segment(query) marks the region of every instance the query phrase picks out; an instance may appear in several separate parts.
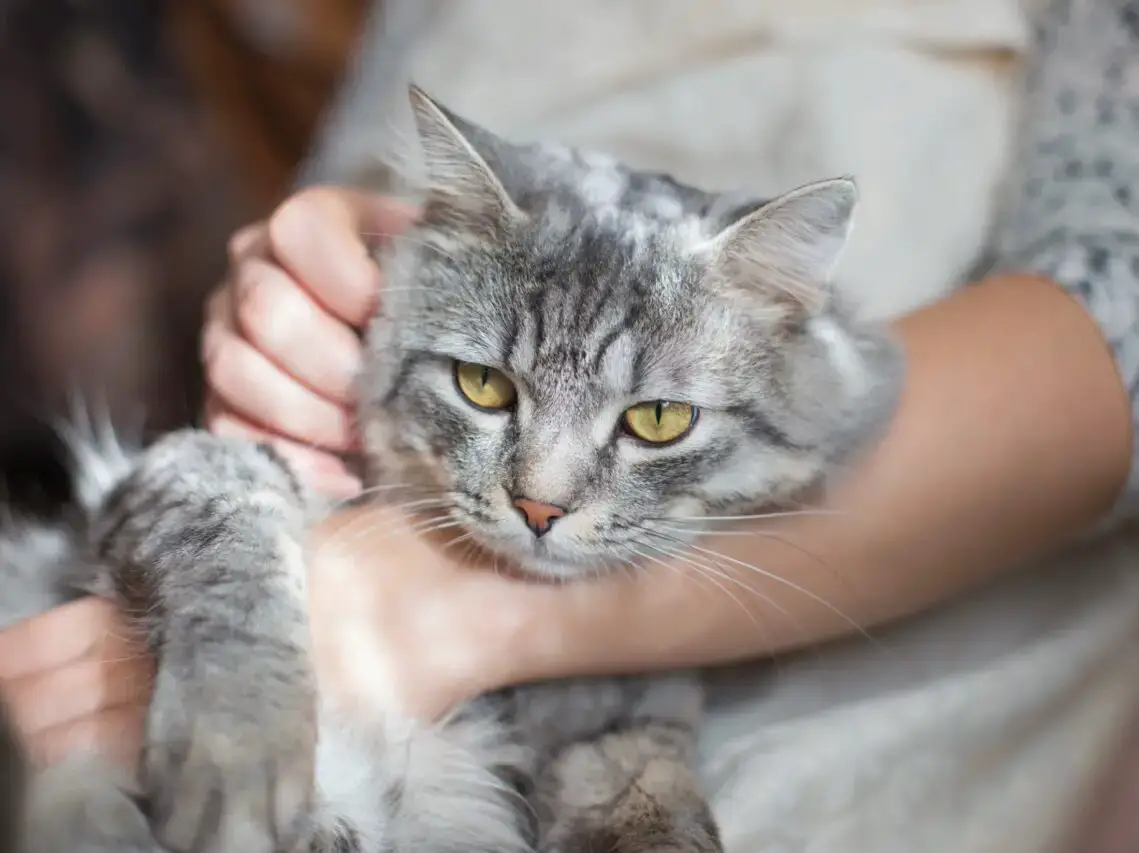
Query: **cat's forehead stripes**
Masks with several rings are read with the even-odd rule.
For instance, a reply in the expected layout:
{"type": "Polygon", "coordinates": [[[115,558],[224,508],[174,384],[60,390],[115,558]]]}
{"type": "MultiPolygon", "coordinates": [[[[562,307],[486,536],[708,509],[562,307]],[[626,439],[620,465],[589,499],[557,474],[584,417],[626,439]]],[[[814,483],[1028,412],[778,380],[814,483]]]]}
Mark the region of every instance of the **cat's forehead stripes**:
{"type": "Polygon", "coordinates": [[[600,381],[611,392],[626,393],[636,384],[635,367],[639,356],[633,338],[650,347],[665,330],[663,320],[670,313],[669,306],[680,297],[674,291],[684,286],[675,273],[676,259],[669,259],[658,241],[613,240],[606,227],[594,228],[579,226],[571,233],[556,238],[543,235],[535,264],[517,271],[525,296],[514,304],[503,362],[516,371],[525,373],[548,372],[551,376],[600,381]]]}

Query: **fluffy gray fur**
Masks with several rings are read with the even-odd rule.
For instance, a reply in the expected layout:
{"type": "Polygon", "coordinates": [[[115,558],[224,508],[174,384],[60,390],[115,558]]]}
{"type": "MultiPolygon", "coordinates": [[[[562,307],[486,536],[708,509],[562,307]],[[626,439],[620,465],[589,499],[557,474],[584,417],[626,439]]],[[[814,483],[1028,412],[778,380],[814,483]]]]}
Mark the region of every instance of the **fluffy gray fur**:
{"type": "MultiPolygon", "coordinates": [[[[426,169],[423,221],[385,251],[385,296],[369,331],[360,410],[371,484],[400,484],[490,550],[543,577],[576,578],[674,554],[691,544],[671,523],[795,500],[860,449],[891,412],[902,372],[899,354],[882,330],[858,324],[830,287],[830,274],[847,235],[856,200],[854,183],[841,178],[799,189],[771,202],[687,188],[662,175],[634,172],[607,158],[546,145],[513,146],[462,120],[413,89],[411,101],[426,169]],[[650,446],[620,429],[624,409],[657,400],[690,403],[699,413],[689,433],[668,445],[650,446]],[[518,389],[514,406],[490,412],[469,404],[455,385],[456,360],[496,368],[518,389]],[[535,536],[511,502],[517,496],[560,506],[565,513],[543,536],[535,536]]],[[[584,680],[519,688],[477,700],[439,725],[422,725],[387,711],[367,725],[349,724],[317,696],[307,644],[304,538],[319,510],[280,460],[264,447],[188,430],[167,436],[143,452],[126,454],[97,429],[94,442],[76,442],[80,505],[56,524],[17,526],[0,544],[5,624],[87,591],[115,597],[137,619],[159,661],[138,788],[92,761],[72,762],[32,778],[25,811],[27,850],[42,853],[200,852],[231,853],[438,851],[716,851],[718,835],[692,769],[703,691],[692,675],[584,680]]]]}

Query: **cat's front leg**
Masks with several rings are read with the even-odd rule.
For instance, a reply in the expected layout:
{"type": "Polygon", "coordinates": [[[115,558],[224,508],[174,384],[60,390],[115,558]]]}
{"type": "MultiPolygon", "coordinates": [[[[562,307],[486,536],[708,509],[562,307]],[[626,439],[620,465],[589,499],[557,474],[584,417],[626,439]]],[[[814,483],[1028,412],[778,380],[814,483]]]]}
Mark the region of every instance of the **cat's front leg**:
{"type": "Polygon", "coordinates": [[[280,853],[294,849],[305,836],[313,794],[316,728],[315,681],[310,662],[303,538],[306,522],[302,491],[286,466],[267,448],[187,430],[162,439],[144,454],[136,470],[110,494],[91,531],[100,564],[111,567],[116,592],[144,627],[159,666],[147,726],[142,781],[156,838],[168,849],[180,853],[280,853]]]}

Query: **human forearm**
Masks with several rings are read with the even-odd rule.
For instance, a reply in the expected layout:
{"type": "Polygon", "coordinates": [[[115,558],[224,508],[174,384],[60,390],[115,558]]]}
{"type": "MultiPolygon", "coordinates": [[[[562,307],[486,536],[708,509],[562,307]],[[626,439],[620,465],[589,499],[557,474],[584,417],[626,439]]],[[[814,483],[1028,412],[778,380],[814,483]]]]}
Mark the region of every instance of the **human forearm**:
{"type": "Polygon", "coordinates": [[[1110,353],[1085,309],[1060,289],[1040,279],[997,277],[905,318],[896,326],[910,359],[907,387],[890,433],[834,491],[823,514],[753,523],[746,529],[759,535],[722,534],[709,539],[706,546],[726,557],[692,554],[706,569],[649,567],[642,575],[559,589],[519,588],[520,610],[535,614],[515,643],[525,649],[509,656],[516,669],[500,674],[503,681],[613,671],[631,671],[743,659],[813,642],[912,613],[1052,548],[1086,529],[1111,506],[1123,484],[1130,462],[1130,410],[1110,353]]]}

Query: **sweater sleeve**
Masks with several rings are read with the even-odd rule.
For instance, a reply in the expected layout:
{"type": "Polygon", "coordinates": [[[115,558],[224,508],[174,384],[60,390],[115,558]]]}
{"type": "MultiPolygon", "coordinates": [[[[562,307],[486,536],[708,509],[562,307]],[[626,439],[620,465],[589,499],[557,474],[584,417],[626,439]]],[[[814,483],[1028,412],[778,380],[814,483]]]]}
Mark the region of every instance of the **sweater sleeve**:
{"type": "MultiPolygon", "coordinates": [[[[1082,302],[1103,330],[1132,401],[1133,419],[1139,423],[1139,3],[1120,0],[1052,0],[1041,7],[1035,29],[1035,48],[1027,71],[1022,130],[1016,160],[1018,171],[1010,185],[1007,222],[998,235],[996,265],[1000,269],[1037,272],[1061,284],[1082,302]]],[[[1133,516],[1139,509],[1139,442],[1129,478],[1115,514],[1133,516]]]]}

